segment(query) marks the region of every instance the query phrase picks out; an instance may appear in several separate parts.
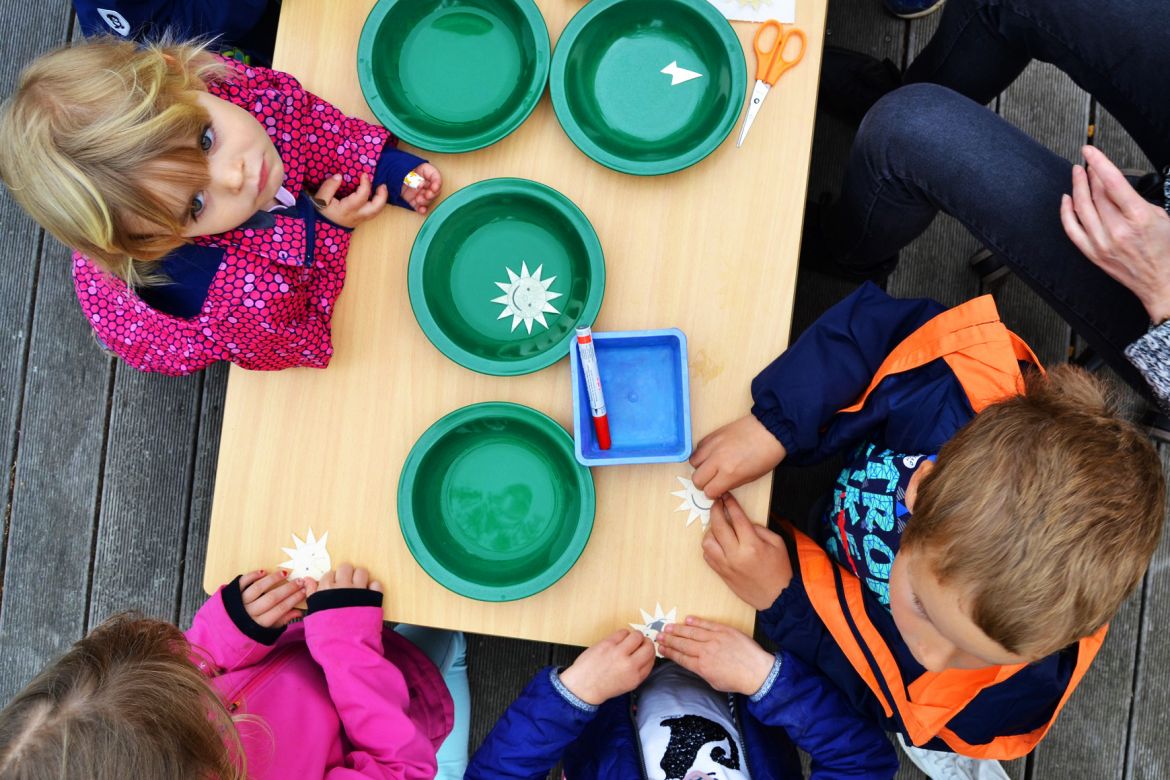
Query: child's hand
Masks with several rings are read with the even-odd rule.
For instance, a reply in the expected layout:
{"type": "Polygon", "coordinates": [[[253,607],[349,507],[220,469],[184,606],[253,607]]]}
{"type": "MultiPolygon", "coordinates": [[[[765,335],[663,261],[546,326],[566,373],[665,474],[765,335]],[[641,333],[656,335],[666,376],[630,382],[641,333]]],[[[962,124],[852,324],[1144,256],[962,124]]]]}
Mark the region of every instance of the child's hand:
{"type": "Polygon", "coordinates": [[[438,194],[442,185],[442,178],[440,173],[431,163],[423,163],[413,171],[427,181],[416,189],[403,185],[401,193],[401,197],[420,215],[425,215],[428,211],[430,205],[438,194]]]}
{"type": "Polygon", "coordinates": [[[266,574],[262,569],[242,575],[239,584],[245,609],[248,615],[260,626],[266,628],[283,626],[302,616],[302,611],[295,607],[306,597],[306,589],[302,581],[287,581],[287,573],[282,571],[266,574]]]}
{"type": "Polygon", "coordinates": [[[777,467],[787,454],[784,446],[759,421],[755,416],[750,414],[718,429],[701,440],[690,458],[690,462],[695,471],[692,478],[696,487],[703,490],[709,498],[716,498],[733,489],[756,479],[777,467]]]}
{"type": "Polygon", "coordinates": [[[655,656],[654,644],[642,634],[627,628],[618,631],[582,652],[571,666],[559,674],[561,682],[577,697],[590,704],[599,705],[613,697],[632,691],[646,679],[653,667],[655,656]]]}
{"type": "Polygon", "coordinates": [[[737,596],[757,610],[767,610],[792,580],[793,572],[787,549],[782,537],[768,529],[751,523],[734,497],[728,495],[716,501],[711,511],[711,523],[702,543],[704,559],[737,596]]]}
{"type": "Polygon", "coordinates": [[[379,186],[371,199],[372,179],[366,174],[362,172],[358,187],[349,195],[339,199],[335,197],[343,182],[341,174],[336,174],[325,180],[313,197],[315,206],[320,213],[334,223],[345,227],[354,228],[377,215],[385,207],[388,200],[388,189],[384,184],[379,186]]]}
{"type": "Polygon", "coordinates": [[[738,693],[748,696],[755,694],[765,682],[776,659],[752,639],[739,631],[724,625],[688,616],[684,625],[668,623],[659,639],[659,647],[665,657],[700,676],[717,691],[738,693]]]}
{"type": "Polygon", "coordinates": [[[367,589],[380,593],[384,592],[381,584],[375,580],[371,580],[368,570],[363,567],[354,567],[348,563],[341,563],[335,569],[325,573],[318,582],[311,579],[305,580],[307,596],[319,591],[350,588],[367,589]]]}

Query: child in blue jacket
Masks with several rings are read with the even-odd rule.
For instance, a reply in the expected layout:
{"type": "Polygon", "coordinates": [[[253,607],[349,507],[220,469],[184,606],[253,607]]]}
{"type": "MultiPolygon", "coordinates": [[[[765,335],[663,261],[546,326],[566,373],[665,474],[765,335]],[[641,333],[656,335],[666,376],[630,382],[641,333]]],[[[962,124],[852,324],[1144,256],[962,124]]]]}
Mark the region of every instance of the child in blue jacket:
{"type": "MultiPolygon", "coordinates": [[[[624,628],[584,651],[568,669],[543,668],[497,723],[468,766],[466,780],[543,780],[560,760],[567,780],[794,780],[803,776],[794,745],[810,753],[814,780],[893,777],[898,765],[891,746],[879,728],[856,715],[836,687],[789,654],[771,655],[741,631],[689,616],[684,629],[694,639],[659,639],[662,652],[669,660],[655,664],[654,644],[639,633],[624,628]]],[[[667,625],[666,634],[683,628],[667,625]]]]}
{"type": "Polygon", "coordinates": [[[1158,542],[1163,520],[1165,488],[1159,458],[1142,432],[1113,412],[1100,381],[1070,366],[1043,371],[1028,347],[1002,325],[989,295],[948,310],[932,300],[895,300],[868,283],[830,309],[753,381],[751,413],[703,438],[693,454],[694,483],[717,501],[703,546],[705,560],[743,600],[760,610],[761,627],[780,647],[833,679],[857,710],[919,747],[980,759],[1012,759],[1027,754],[1044,737],[1101,646],[1108,622],[1142,577],[1158,542]],[[841,454],[845,464],[806,535],[786,523],[784,537],[750,522],[728,491],[785,463],[814,463],[841,454]]]}

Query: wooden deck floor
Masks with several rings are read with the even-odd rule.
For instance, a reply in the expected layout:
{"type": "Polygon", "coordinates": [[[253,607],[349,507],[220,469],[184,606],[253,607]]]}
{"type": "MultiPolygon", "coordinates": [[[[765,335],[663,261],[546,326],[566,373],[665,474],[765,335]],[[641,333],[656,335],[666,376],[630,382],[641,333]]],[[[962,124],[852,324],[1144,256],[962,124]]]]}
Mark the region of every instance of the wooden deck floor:
{"type": "MultiPolygon", "coordinates": [[[[47,661],[111,613],[130,608],[185,624],[204,597],[200,585],[227,373],[224,365],[182,380],[138,374],[100,353],[79,311],[69,280],[68,252],[24,217],[5,193],[0,200],[0,455],[5,466],[3,532],[0,560],[0,701],[6,701],[47,661]]],[[[1156,627],[1170,625],[1170,539],[1168,535],[1142,587],[1118,615],[1101,655],[1048,737],[1032,755],[1008,767],[1015,778],[1159,778],[1170,776],[1170,743],[1165,736],[1170,719],[1170,642],[1156,627]]],[[[996,102],[999,113],[1071,160],[1095,123],[1095,142],[1125,166],[1149,167],[1118,125],[1062,75],[1047,66],[1034,66],[996,102]]],[[[488,637],[471,637],[469,655],[474,701],[473,748],[537,667],[574,658],[576,649],[488,637]]],[[[942,218],[908,250],[888,286],[895,295],[930,296],[952,305],[983,291],[964,261],[978,246],[956,223],[942,218]]],[[[904,62],[925,43],[937,19],[906,24],[881,13],[878,0],[830,0],[828,42],[904,62]]],[[[34,3],[0,0],[0,93],[8,94],[19,70],[31,57],[74,36],[68,3],[62,0],[34,3]]],[[[1066,325],[1017,280],[1009,278],[992,291],[1006,319],[1048,363],[1066,360],[1076,342],[1066,325]]],[[[817,131],[810,195],[833,190],[839,180],[849,139],[847,129],[821,119],[817,131]]],[[[800,276],[793,335],[851,288],[813,275],[800,276]]],[[[780,470],[774,498],[780,510],[808,495],[809,476],[780,470]]],[[[1143,405],[1131,397],[1130,408],[1137,414],[1143,405]]],[[[900,777],[923,777],[906,767],[900,777]]]]}

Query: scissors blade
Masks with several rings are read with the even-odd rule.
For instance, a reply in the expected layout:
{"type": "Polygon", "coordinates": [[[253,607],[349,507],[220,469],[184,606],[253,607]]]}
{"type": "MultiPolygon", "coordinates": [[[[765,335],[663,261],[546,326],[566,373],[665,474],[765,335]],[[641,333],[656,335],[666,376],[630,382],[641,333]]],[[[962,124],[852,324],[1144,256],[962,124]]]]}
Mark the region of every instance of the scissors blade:
{"type": "Polygon", "coordinates": [[[756,80],[755,85],[742,128],[737,141],[737,148],[741,147],[751,127],[763,101],[770,89],[770,85],[761,80],[756,80]]]}

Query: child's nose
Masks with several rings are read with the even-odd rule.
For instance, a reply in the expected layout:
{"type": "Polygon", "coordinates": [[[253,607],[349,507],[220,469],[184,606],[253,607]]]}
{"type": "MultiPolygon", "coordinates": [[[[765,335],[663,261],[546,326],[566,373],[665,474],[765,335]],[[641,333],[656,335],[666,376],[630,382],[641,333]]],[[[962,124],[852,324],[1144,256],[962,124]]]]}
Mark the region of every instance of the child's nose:
{"type": "Polygon", "coordinates": [[[212,172],[214,181],[227,192],[238,193],[246,182],[246,173],[243,158],[235,159],[222,159],[212,172]]]}

